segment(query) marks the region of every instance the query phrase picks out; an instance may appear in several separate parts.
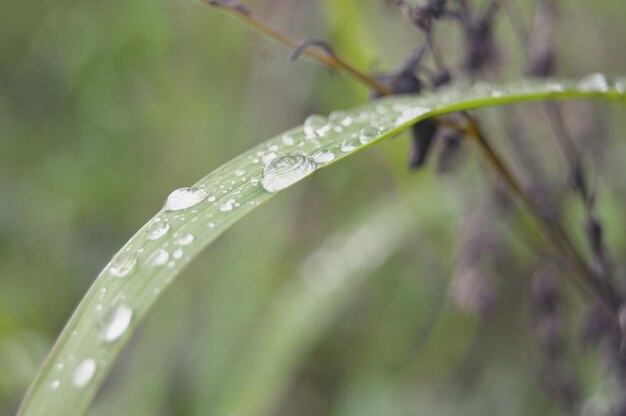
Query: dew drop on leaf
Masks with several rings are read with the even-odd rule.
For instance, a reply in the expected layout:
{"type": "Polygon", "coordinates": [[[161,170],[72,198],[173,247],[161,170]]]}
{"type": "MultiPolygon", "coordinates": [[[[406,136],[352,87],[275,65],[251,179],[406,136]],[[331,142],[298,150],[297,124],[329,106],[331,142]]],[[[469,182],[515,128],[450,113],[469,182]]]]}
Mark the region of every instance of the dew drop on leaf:
{"type": "Polygon", "coordinates": [[[585,76],[580,79],[577,86],[580,90],[584,91],[599,92],[606,92],[609,88],[609,84],[608,80],[604,74],[598,73],[593,73],[585,76]]]}
{"type": "Polygon", "coordinates": [[[342,152],[346,153],[352,151],[357,148],[357,144],[355,140],[353,139],[347,139],[342,142],[341,147],[340,147],[342,152]]]}
{"type": "Polygon", "coordinates": [[[292,153],[290,154],[285,154],[273,160],[265,166],[263,172],[262,185],[265,190],[273,193],[282,190],[303,178],[315,170],[317,167],[316,163],[308,157],[301,154],[292,153]]]}
{"type": "Polygon", "coordinates": [[[333,152],[329,150],[322,150],[324,149],[316,151],[312,156],[313,161],[317,163],[318,164],[325,164],[330,162],[335,159],[335,156],[333,152]]]}
{"type": "Polygon", "coordinates": [[[317,135],[323,135],[323,130],[326,126],[327,122],[326,118],[322,116],[317,114],[313,114],[308,117],[305,121],[304,126],[304,131],[307,137],[314,137],[317,135]]]}
{"type": "Polygon", "coordinates": [[[176,241],[177,244],[181,246],[186,246],[190,244],[194,241],[194,236],[190,232],[179,237],[176,241]]]}
{"type": "Polygon", "coordinates": [[[169,259],[169,254],[166,250],[162,249],[159,249],[150,257],[149,262],[150,264],[156,266],[161,266],[165,264],[166,264],[169,259]]]}
{"type": "Polygon", "coordinates": [[[233,208],[233,204],[230,200],[221,204],[219,208],[221,212],[227,212],[232,210],[233,208]]]}
{"type": "Polygon", "coordinates": [[[72,378],[73,385],[78,388],[84,387],[92,378],[95,372],[96,368],[96,363],[94,359],[85,359],[78,364],[74,371],[72,378]]]}
{"type": "Polygon", "coordinates": [[[130,324],[133,313],[132,309],[125,305],[118,305],[113,311],[109,317],[106,326],[103,331],[102,337],[106,342],[111,342],[119,338],[126,330],[130,324]]]}
{"type": "Polygon", "coordinates": [[[412,107],[403,111],[401,115],[396,119],[395,123],[396,127],[398,127],[408,123],[430,111],[428,108],[422,107],[412,107]]]}
{"type": "Polygon", "coordinates": [[[365,144],[370,142],[378,137],[380,133],[379,129],[375,127],[364,127],[360,132],[359,140],[361,144],[365,144]]]}
{"type": "Polygon", "coordinates": [[[124,277],[128,275],[133,271],[135,267],[137,262],[137,258],[133,254],[127,253],[121,253],[113,259],[109,270],[111,274],[119,278],[124,277]]]}
{"type": "Polygon", "coordinates": [[[170,227],[169,222],[160,220],[159,221],[155,221],[151,223],[148,227],[147,232],[147,238],[150,240],[156,240],[160,238],[165,235],[168,231],[170,227]]]}
{"type": "Polygon", "coordinates": [[[284,134],[282,138],[282,143],[287,146],[291,146],[294,145],[295,141],[293,137],[291,135],[287,134],[284,134]]]}
{"type": "Polygon", "coordinates": [[[190,188],[181,188],[174,191],[169,195],[163,208],[165,210],[170,211],[174,211],[189,208],[196,205],[205,199],[208,193],[204,189],[192,187],[190,188]]]}
{"type": "Polygon", "coordinates": [[[277,157],[276,153],[272,152],[270,152],[262,155],[261,160],[262,158],[263,163],[268,163],[277,157]]]}

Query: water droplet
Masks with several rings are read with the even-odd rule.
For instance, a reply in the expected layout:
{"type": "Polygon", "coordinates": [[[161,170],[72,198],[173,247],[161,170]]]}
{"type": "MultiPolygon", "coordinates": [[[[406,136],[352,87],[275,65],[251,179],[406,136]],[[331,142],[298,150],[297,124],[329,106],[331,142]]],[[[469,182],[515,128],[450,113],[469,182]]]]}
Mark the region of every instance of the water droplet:
{"type": "Polygon", "coordinates": [[[563,85],[556,82],[549,82],[546,87],[547,87],[548,91],[555,92],[561,92],[565,91],[565,87],[563,85]]]}
{"type": "Polygon", "coordinates": [[[133,314],[133,312],[131,308],[125,305],[119,305],[112,313],[106,326],[102,334],[102,338],[107,342],[111,342],[117,339],[125,332],[129,325],[133,314]]]}
{"type": "Polygon", "coordinates": [[[172,257],[175,259],[180,259],[183,255],[183,250],[181,248],[177,248],[172,254],[172,257]]]}
{"type": "Polygon", "coordinates": [[[165,235],[168,231],[170,227],[169,222],[165,221],[158,221],[154,221],[148,226],[147,233],[147,238],[151,240],[156,240],[165,235]]]}
{"type": "Polygon", "coordinates": [[[210,202],[214,202],[216,199],[217,198],[213,195],[210,196],[206,199],[210,202]]]}
{"type": "Polygon", "coordinates": [[[290,135],[286,134],[282,137],[282,141],[284,145],[290,146],[294,145],[295,141],[293,137],[290,135]]]}
{"type": "Polygon", "coordinates": [[[412,107],[403,111],[401,115],[397,118],[395,123],[396,127],[398,127],[408,123],[430,111],[428,108],[422,107],[412,107]]]}
{"type": "Polygon", "coordinates": [[[278,151],[279,148],[278,145],[274,144],[272,145],[271,145],[267,148],[272,152],[274,152],[278,151]]]}
{"type": "Polygon", "coordinates": [[[377,138],[380,133],[379,129],[375,127],[366,127],[361,130],[360,133],[359,140],[361,144],[366,144],[377,138]]]}
{"type": "Polygon", "coordinates": [[[115,276],[120,278],[124,277],[128,275],[133,271],[135,267],[137,262],[137,258],[133,255],[129,253],[121,253],[115,257],[112,261],[109,271],[115,276]]]}
{"type": "Polygon", "coordinates": [[[166,250],[162,249],[158,249],[149,259],[149,263],[155,266],[161,266],[165,264],[166,264],[169,259],[169,254],[166,250]]]}
{"type": "Polygon", "coordinates": [[[319,164],[325,164],[330,162],[334,160],[335,156],[333,152],[328,150],[319,150],[313,154],[312,157],[313,161],[314,161],[319,164]]]}
{"type": "Polygon", "coordinates": [[[609,88],[609,82],[605,75],[598,73],[592,73],[594,74],[589,74],[581,78],[577,86],[580,90],[584,91],[601,92],[606,92],[609,88]]]}
{"type": "Polygon", "coordinates": [[[264,166],[263,174],[262,185],[268,192],[277,192],[289,186],[303,178],[315,170],[317,166],[315,162],[306,156],[299,154],[294,153],[282,155],[264,166]]]}
{"type": "Polygon", "coordinates": [[[264,163],[268,163],[277,157],[276,153],[272,152],[268,152],[270,153],[263,154],[261,158],[263,162],[264,163]]]}
{"type": "Polygon", "coordinates": [[[258,185],[259,182],[259,178],[254,177],[250,179],[251,186],[252,185],[254,186],[258,185]]]}
{"type": "Polygon", "coordinates": [[[189,233],[186,233],[188,234],[183,235],[177,239],[176,243],[181,246],[186,246],[190,244],[194,241],[194,237],[193,234],[189,233]]]}
{"type": "Polygon", "coordinates": [[[348,115],[347,112],[340,110],[336,110],[338,111],[333,111],[329,116],[329,121],[334,124],[338,124],[342,122],[348,115]]]}
{"type": "Polygon", "coordinates": [[[322,116],[317,114],[313,114],[308,117],[305,121],[304,126],[304,131],[307,137],[308,138],[312,138],[318,135],[323,135],[323,130],[326,126],[327,122],[326,118],[322,116]]]}
{"type": "Polygon", "coordinates": [[[52,390],[56,390],[58,389],[60,385],[60,381],[58,380],[54,380],[50,383],[50,387],[52,390]]]}
{"type": "Polygon", "coordinates": [[[349,152],[357,148],[357,145],[354,139],[347,139],[342,142],[341,147],[341,151],[345,153],[349,152]]]}
{"type": "Polygon", "coordinates": [[[232,201],[229,200],[221,204],[219,209],[220,209],[221,212],[227,212],[232,210],[233,209],[233,205],[232,201]]]}
{"type": "Polygon", "coordinates": [[[236,170],[235,173],[236,176],[240,177],[244,175],[245,175],[245,170],[238,169],[240,170],[236,170]]]}
{"type": "Polygon", "coordinates": [[[74,372],[72,380],[75,387],[80,388],[84,387],[92,378],[95,372],[96,368],[96,364],[95,360],[91,359],[85,359],[79,363],[74,372]]]}
{"type": "Polygon", "coordinates": [[[163,208],[165,210],[174,211],[189,208],[199,203],[207,197],[207,193],[204,189],[192,187],[193,188],[181,188],[174,191],[169,195],[163,208]]]}

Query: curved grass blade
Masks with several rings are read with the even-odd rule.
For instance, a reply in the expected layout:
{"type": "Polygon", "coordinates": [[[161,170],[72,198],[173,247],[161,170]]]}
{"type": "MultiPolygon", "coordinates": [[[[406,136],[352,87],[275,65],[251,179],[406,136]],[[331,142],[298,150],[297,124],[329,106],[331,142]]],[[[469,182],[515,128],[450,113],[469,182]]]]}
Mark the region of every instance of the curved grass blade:
{"type": "Polygon", "coordinates": [[[220,167],[189,188],[172,193],[163,209],[135,234],[102,271],[76,309],[29,389],[18,414],[25,415],[63,415],[84,413],[118,354],[161,293],[192,259],[229,227],[275,194],[265,190],[261,183],[265,164],[273,159],[285,162],[276,164],[272,180],[264,182],[267,188],[277,191],[321,168],[402,131],[416,122],[437,115],[458,111],[528,101],[594,97],[626,99],[626,77],[608,79],[596,73],[579,81],[522,81],[498,86],[478,84],[465,88],[451,88],[432,95],[389,97],[346,112],[337,110],[328,117],[310,116],[303,127],[298,127],[253,148],[220,167]],[[281,159],[286,153],[292,155],[287,159],[281,159]]]}

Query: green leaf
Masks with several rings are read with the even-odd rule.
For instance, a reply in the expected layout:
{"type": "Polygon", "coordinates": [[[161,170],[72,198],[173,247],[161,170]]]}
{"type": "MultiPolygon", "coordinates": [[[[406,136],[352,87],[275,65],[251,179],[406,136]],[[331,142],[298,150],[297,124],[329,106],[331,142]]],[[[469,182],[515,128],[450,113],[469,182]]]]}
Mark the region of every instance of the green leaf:
{"type": "Polygon", "coordinates": [[[213,171],[190,188],[171,194],[165,208],[159,212],[121,249],[99,275],[73,314],[27,393],[19,412],[24,415],[63,415],[84,413],[118,354],[161,293],[180,273],[191,260],[228,228],[274,195],[264,189],[263,184],[276,191],[364,148],[400,132],[416,122],[434,116],[457,111],[528,101],[593,97],[625,99],[626,77],[609,80],[598,73],[578,81],[521,81],[498,86],[479,84],[464,88],[455,87],[430,95],[389,97],[346,112],[336,111],[328,117],[310,116],[303,127],[298,127],[253,148],[213,171]],[[274,157],[272,177],[263,179],[264,165],[274,157]]]}

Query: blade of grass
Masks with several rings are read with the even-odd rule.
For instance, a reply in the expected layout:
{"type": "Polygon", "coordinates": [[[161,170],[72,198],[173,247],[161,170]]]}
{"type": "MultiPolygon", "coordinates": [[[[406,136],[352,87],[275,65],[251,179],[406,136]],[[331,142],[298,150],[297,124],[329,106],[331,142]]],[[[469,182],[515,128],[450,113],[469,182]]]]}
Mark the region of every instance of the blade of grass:
{"type": "Polygon", "coordinates": [[[19,411],[21,415],[57,415],[80,414],[85,411],[118,354],[161,293],[192,259],[229,227],[274,195],[261,186],[264,162],[282,154],[293,153],[319,160],[317,168],[324,167],[400,132],[416,122],[434,116],[453,112],[526,101],[593,97],[626,99],[626,78],[616,78],[611,82],[596,74],[581,81],[521,81],[499,86],[477,84],[466,88],[454,87],[432,95],[390,97],[344,112],[334,112],[328,119],[310,118],[304,126],[296,128],[253,148],[220,167],[196,183],[192,192],[177,200],[179,207],[186,205],[184,209],[161,211],[137,232],[102,271],[71,317],[30,388],[19,411]]]}

